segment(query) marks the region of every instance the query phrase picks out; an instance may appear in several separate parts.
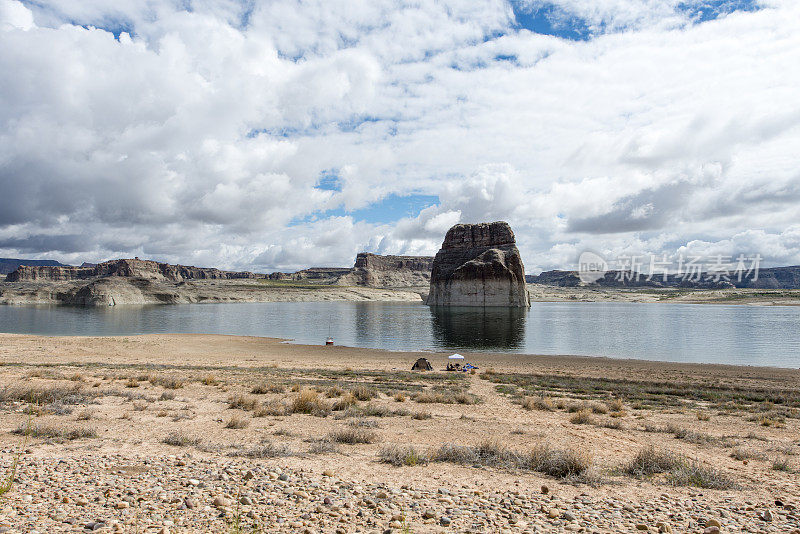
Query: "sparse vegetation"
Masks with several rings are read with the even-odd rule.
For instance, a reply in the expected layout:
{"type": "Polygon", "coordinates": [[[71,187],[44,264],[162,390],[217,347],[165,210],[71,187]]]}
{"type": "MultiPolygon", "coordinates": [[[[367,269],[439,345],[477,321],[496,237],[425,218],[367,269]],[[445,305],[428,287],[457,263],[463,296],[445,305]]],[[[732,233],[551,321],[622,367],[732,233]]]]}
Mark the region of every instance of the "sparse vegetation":
{"type": "Polygon", "coordinates": [[[259,406],[259,402],[256,398],[243,395],[234,395],[228,398],[228,405],[230,409],[241,409],[247,411],[253,411],[259,406]]]}
{"type": "Polygon", "coordinates": [[[551,397],[537,396],[539,397],[522,397],[521,405],[524,409],[528,410],[551,411],[555,411],[555,405],[551,397]]]}
{"type": "Polygon", "coordinates": [[[576,424],[588,424],[592,425],[596,424],[594,419],[591,414],[588,410],[583,409],[574,413],[569,419],[571,423],[576,424]]]}
{"type": "Polygon", "coordinates": [[[425,455],[416,450],[413,446],[407,445],[397,445],[393,444],[382,447],[379,452],[378,456],[381,462],[390,464],[396,466],[414,466],[427,463],[428,459],[425,455]]]}
{"type": "Polygon", "coordinates": [[[268,382],[262,382],[252,388],[251,393],[254,394],[284,393],[285,391],[285,386],[281,384],[274,383],[268,382]]]}
{"type": "Polygon", "coordinates": [[[93,428],[85,427],[65,427],[43,424],[26,424],[21,425],[13,431],[14,434],[25,435],[35,438],[72,440],[92,438],[97,437],[97,433],[93,428]]]}
{"type": "Polygon", "coordinates": [[[201,439],[197,437],[187,435],[182,432],[173,429],[161,442],[168,445],[183,447],[184,446],[196,446],[201,443],[201,439]]]}
{"type": "Polygon", "coordinates": [[[245,418],[241,417],[237,415],[233,415],[225,424],[225,428],[230,429],[243,429],[249,426],[249,421],[245,418]]]}
{"type": "Polygon", "coordinates": [[[364,428],[348,427],[335,430],[330,433],[328,437],[333,442],[347,444],[370,444],[376,442],[378,439],[378,435],[373,431],[364,428]]]}
{"type": "Polygon", "coordinates": [[[430,412],[426,411],[419,411],[421,412],[416,412],[411,415],[411,418],[417,420],[423,420],[430,419],[432,418],[432,414],[430,412]]]}
{"type": "Polygon", "coordinates": [[[436,449],[431,455],[432,461],[442,461],[460,464],[473,465],[483,465],[500,468],[512,468],[530,470],[560,478],[575,477],[584,475],[591,465],[591,460],[587,454],[571,449],[562,449],[554,448],[546,444],[538,444],[528,453],[522,453],[505,448],[497,442],[489,441],[475,447],[451,444],[445,444],[436,449]]]}

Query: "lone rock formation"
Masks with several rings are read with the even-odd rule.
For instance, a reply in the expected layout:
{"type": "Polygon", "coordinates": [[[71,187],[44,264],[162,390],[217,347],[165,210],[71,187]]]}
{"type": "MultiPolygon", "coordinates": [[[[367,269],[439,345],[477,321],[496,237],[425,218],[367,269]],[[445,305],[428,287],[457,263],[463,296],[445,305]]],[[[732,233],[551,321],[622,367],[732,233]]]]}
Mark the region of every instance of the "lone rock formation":
{"type": "Polygon", "coordinates": [[[442,247],[435,256],[431,275],[430,290],[426,303],[430,306],[483,306],[530,307],[530,302],[525,283],[524,267],[515,242],[514,233],[506,222],[455,225],[447,233],[442,247]]]}

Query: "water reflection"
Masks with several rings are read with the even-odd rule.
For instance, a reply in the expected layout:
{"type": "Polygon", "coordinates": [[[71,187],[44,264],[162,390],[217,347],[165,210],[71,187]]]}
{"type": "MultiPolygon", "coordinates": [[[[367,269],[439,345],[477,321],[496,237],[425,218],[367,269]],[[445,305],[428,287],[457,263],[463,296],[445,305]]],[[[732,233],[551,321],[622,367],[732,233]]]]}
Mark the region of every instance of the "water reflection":
{"type": "Polygon", "coordinates": [[[460,307],[430,307],[435,342],[438,346],[482,350],[515,350],[524,346],[526,322],[528,310],[523,308],[482,308],[460,307]]]}

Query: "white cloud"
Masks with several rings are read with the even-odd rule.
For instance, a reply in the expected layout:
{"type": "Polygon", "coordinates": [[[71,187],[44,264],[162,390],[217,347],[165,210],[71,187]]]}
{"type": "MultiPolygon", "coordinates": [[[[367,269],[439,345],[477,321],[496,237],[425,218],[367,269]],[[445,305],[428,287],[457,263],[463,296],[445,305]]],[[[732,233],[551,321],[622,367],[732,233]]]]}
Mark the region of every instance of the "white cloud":
{"type": "Polygon", "coordinates": [[[513,225],[529,271],[568,266],[585,247],[609,254],[675,252],[690,243],[724,243],[738,236],[762,236],[732,247],[762,244],[774,264],[797,258],[796,207],[800,194],[796,157],[800,150],[800,78],[795,67],[800,61],[800,5],[774,0],[757,12],[739,12],[696,25],[677,1],[559,0],[548,3],[603,30],[587,42],[574,42],[515,29],[511,5],[501,0],[425,0],[408,5],[387,1],[194,2],[191,13],[172,1],[46,2],[30,4],[1,0],[0,5],[0,73],[0,108],[0,255],[50,257],[76,262],[137,254],[188,263],[259,269],[350,264],[358,250],[410,254],[435,252],[448,226],[457,222],[507,220],[513,225]],[[441,203],[390,223],[359,221],[347,214],[393,195],[438,195],[441,203]],[[322,171],[336,171],[341,191],[315,188],[322,171]]]}

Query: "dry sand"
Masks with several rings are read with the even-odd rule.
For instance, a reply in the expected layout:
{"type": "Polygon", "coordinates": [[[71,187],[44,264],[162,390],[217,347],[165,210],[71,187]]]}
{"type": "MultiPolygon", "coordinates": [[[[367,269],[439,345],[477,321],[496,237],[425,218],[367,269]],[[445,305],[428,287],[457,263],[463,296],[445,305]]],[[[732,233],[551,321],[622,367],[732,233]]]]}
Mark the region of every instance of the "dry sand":
{"type": "Polygon", "coordinates": [[[238,520],[244,532],[399,532],[405,527],[411,532],[628,532],[637,530],[714,533],[718,521],[722,532],[800,532],[799,422],[800,370],[684,364],[574,357],[468,354],[468,360],[482,369],[476,374],[442,373],[446,355],[286,344],[274,339],[208,335],[150,335],[107,338],[49,337],[4,334],[0,336],[0,431],[4,444],[0,464],[6,474],[16,453],[24,448],[12,490],[0,500],[0,527],[12,532],[78,532],[88,527],[117,532],[232,532],[238,520]],[[474,459],[464,465],[438,461],[400,468],[379,461],[380,450],[391,445],[412,446],[422,455],[433,456],[442,443],[475,446],[488,442],[523,454],[543,444],[590,458],[591,468],[579,477],[557,478],[519,465],[484,465],[474,459]],[[685,457],[685,462],[706,469],[697,480],[713,484],[728,481],[726,490],[676,484],[672,473],[633,478],[621,469],[648,445],[685,457]],[[300,394],[290,389],[317,388],[323,408],[342,398],[333,386],[349,391],[360,384],[380,392],[376,399],[360,401],[348,411],[319,410],[314,414],[270,415],[258,408],[290,405],[300,394]],[[329,434],[340,430],[374,432],[374,443],[333,445],[335,450],[324,452],[329,434]],[[11,432],[28,425],[41,429],[62,429],[61,435],[27,437],[11,432]],[[417,356],[429,357],[434,373],[406,373],[417,356]],[[522,408],[520,401],[544,395],[553,411],[522,408]],[[49,403],[48,392],[60,389],[80,396],[49,403]],[[252,393],[253,386],[264,383],[285,388],[283,392],[252,393]],[[479,399],[479,404],[422,403],[426,400],[479,399]],[[171,434],[194,441],[181,447],[162,443],[171,434]],[[41,395],[32,417],[25,391],[41,395]],[[69,429],[92,429],[96,437],[69,436],[69,429]],[[587,424],[579,423],[573,412],[582,406],[587,424]],[[229,408],[231,398],[242,395],[240,408],[229,408]],[[229,428],[232,419],[246,422],[246,428],[229,428]]]}

